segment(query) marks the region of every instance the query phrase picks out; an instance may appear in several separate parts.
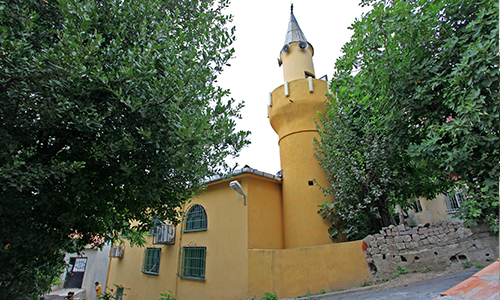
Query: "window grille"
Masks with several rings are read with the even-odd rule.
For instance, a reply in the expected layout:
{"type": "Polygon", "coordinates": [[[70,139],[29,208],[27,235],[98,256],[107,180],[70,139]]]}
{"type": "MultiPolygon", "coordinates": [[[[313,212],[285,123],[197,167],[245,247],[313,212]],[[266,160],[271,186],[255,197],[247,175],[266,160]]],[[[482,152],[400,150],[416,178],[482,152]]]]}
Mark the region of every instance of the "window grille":
{"type": "Polygon", "coordinates": [[[454,193],[455,194],[451,193],[445,196],[446,208],[446,212],[454,212],[458,211],[461,206],[462,201],[466,199],[462,190],[459,190],[454,193]]]}
{"type": "Polygon", "coordinates": [[[204,209],[201,205],[196,204],[190,208],[184,220],[184,229],[181,231],[185,232],[194,231],[207,230],[207,217],[206,213],[204,209]]]}
{"type": "Polygon", "coordinates": [[[180,249],[180,253],[179,277],[184,278],[199,280],[205,280],[205,269],[206,247],[184,247],[180,249]]]}
{"type": "Polygon", "coordinates": [[[418,200],[415,200],[415,212],[418,213],[422,212],[423,210],[421,204],[420,199],[416,199],[418,200]]]}
{"type": "Polygon", "coordinates": [[[146,248],[144,251],[143,259],[142,268],[141,272],[144,273],[148,274],[157,275],[159,274],[159,266],[160,262],[161,250],[160,248],[146,248]]]}

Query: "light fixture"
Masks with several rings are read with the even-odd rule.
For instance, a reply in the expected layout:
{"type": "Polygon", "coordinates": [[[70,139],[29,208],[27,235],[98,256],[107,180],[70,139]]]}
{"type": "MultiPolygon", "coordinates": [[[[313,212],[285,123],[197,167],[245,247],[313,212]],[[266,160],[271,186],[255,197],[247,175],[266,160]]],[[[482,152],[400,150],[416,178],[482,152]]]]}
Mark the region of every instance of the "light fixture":
{"type": "Polygon", "coordinates": [[[246,195],[244,193],[243,189],[241,185],[237,180],[230,182],[229,186],[235,191],[239,194],[239,200],[242,194],[244,197],[244,205],[246,205],[246,195]]]}

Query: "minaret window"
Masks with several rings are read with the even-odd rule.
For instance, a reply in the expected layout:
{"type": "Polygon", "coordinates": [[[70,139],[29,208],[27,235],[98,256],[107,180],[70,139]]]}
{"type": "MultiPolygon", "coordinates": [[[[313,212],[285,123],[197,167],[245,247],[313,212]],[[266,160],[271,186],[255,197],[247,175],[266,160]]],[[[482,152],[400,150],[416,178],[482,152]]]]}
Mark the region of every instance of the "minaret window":
{"type": "Polygon", "coordinates": [[[303,72],[305,73],[305,78],[309,78],[310,77],[314,78],[316,77],[312,74],[306,71],[307,72],[303,72]]]}

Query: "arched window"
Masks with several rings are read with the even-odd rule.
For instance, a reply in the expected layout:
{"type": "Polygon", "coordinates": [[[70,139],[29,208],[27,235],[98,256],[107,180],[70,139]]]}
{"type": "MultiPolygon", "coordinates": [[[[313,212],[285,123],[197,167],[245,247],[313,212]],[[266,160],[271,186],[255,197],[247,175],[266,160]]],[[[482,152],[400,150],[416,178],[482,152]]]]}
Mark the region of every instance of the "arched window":
{"type": "Polygon", "coordinates": [[[207,216],[204,208],[200,205],[196,204],[191,207],[188,211],[184,220],[184,227],[183,232],[196,231],[207,230],[207,216]]]}

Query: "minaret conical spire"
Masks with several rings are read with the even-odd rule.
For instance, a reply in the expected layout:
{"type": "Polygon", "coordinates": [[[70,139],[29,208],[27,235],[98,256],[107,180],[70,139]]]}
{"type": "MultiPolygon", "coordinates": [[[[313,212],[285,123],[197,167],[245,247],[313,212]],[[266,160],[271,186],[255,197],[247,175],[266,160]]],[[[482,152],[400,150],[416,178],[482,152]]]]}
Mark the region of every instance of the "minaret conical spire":
{"type": "Polygon", "coordinates": [[[285,45],[287,45],[293,42],[301,42],[299,41],[307,42],[307,40],[298,23],[293,13],[293,4],[291,4],[291,8],[290,19],[287,32],[285,41],[285,45]]]}
{"type": "Polygon", "coordinates": [[[284,80],[288,82],[297,79],[308,77],[315,77],[314,67],[312,57],[314,54],[314,50],[311,44],[307,40],[296,19],[293,12],[293,3],[291,6],[290,19],[286,36],[285,43],[281,50],[280,56],[278,59],[279,66],[283,66],[284,80]]]}

